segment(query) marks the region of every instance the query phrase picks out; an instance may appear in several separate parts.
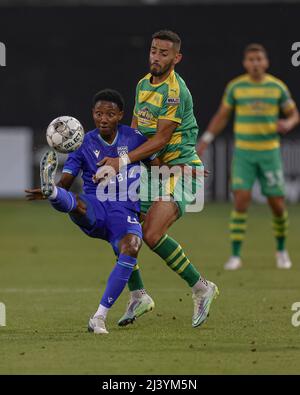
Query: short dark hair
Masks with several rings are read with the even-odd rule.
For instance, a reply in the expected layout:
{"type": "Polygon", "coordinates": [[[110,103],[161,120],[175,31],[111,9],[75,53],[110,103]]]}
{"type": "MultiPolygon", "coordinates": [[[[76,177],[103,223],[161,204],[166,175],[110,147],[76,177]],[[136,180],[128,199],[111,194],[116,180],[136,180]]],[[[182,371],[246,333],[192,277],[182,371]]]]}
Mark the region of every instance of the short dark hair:
{"type": "Polygon", "coordinates": [[[93,98],[93,109],[98,101],[106,101],[114,103],[117,105],[120,111],[123,111],[124,107],[124,100],[122,96],[118,91],[111,89],[103,89],[95,94],[93,98]]]}
{"type": "Polygon", "coordinates": [[[260,52],[264,53],[267,58],[268,56],[267,51],[265,47],[263,45],[256,43],[251,43],[246,46],[244,50],[244,56],[245,56],[250,52],[260,52]]]}
{"type": "Polygon", "coordinates": [[[152,39],[158,39],[171,41],[173,43],[177,50],[180,50],[181,44],[181,40],[178,34],[170,30],[165,29],[156,32],[152,35],[152,39]]]}

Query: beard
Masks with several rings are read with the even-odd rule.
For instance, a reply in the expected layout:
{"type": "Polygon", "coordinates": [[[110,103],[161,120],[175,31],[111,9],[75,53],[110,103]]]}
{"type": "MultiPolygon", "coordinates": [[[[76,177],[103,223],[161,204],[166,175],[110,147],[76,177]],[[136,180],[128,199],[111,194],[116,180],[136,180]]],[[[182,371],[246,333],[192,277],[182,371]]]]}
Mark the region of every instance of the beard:
{"type": "Polygon", "coordinates": [[[156,65],[150,64],[150,73],[153,75],[151,76],[157,77],[161,76],[168,72],[171,68],[172,66],[172,62],[171,62],[164,67],[162,69],[161,67],[156,65]],[[155,68],[155,69],[153,68],[154,66],[155,68]]]}

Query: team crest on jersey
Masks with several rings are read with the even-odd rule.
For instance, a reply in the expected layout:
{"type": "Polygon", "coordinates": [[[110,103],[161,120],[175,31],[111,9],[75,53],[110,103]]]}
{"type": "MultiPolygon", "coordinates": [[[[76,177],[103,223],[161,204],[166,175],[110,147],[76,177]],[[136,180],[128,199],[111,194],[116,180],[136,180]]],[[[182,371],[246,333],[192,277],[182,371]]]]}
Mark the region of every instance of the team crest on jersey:
{"type": "Polygon", "coordinates": [[[117,147],[117,151],[119,156],[120,157],[128,154],[128,146],[119,146],[121,147],[117,147]]]}
{"type": "Polygon", "coordinates": [[[147,124],[151,124],[155,119],[155,118],[151,112],[148,108],[149,107],[144,107],[140,109],[137,114],[139,119],[139,123],[147,125],[147,124]]]}
{"type": "Polygon", "coordinates": [[[261,101],[257,100],[250,102],[250,105],[252,108],[253,113],[259,114],[263,115],[265,111],[267,111],[270,106],[270,105],[261,101]]]}
{"type": "Polygon", "coordinates": [[[100,151],[99,150],[95,150],[93,151],[96,157],[98,158],[100,154],[100,151]]]}
{"type": "Polygon", "coordinates": [[[170,105],[176,105],[180,104],[180,97],[170,97],[168,98],[167,99],[167,104],[170,105]]]}

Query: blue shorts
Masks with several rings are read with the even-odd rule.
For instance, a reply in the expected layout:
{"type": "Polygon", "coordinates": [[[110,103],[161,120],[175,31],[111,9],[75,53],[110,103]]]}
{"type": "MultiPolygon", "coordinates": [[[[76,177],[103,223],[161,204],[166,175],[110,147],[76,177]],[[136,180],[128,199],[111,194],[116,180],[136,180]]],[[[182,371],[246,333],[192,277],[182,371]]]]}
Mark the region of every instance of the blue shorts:
{"type": "Polygon", "coordinates": [[[80,194],[79,199],[86,203],[87,208],[87,212],[85,216],[81,216],[71,213],[69,214],[73,222],[79,226],[84,233],[91,237],[105,240],[109,242],[112,246],[117,256],[119,254],[118,245],[121,239],[127,234],[134,234],[142,239],[142,228],[139,219],[139,213],[134,210],[124,206],[119,202],[112,202],[108,201],[104,202],[99,201],[95,195],[80,194]]]}

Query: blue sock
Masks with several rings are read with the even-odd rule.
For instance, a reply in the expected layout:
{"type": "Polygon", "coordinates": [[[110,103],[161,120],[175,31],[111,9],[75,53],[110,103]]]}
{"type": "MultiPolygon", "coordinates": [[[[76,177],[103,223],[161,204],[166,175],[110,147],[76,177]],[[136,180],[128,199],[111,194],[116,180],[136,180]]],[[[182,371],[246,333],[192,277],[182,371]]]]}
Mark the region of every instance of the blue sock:
{"type": "Polygon", "coordinates": [[[134,266],[136,265],[137,259],[123,254],[120,254],[117,262],[108,279],[106,288],[101,300],[101,305],[106,306],[104,307],[110,308],[114,303],[122,292],[126,285],[131,275],[134,266]]]}
{"type": "Polygon", "coordinates": [[[48,199],[52,206],[58,211],[64,212],[68,213],[73,210],[77,207],[77,204],[75,196],[73,193],[59,187],[55,187],[57,188],[57,197],[48,199]]]}

